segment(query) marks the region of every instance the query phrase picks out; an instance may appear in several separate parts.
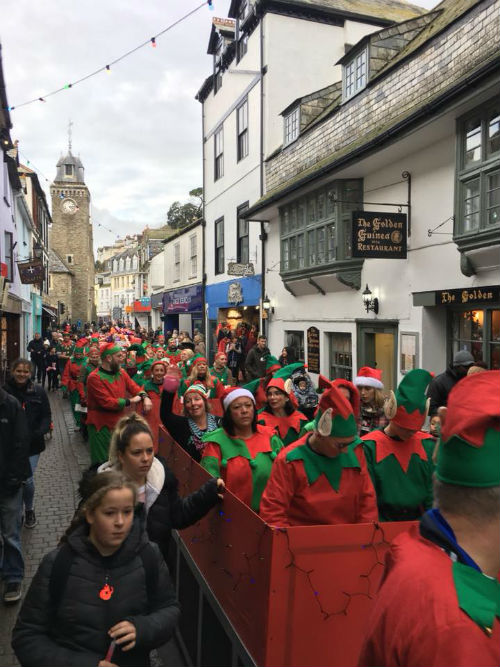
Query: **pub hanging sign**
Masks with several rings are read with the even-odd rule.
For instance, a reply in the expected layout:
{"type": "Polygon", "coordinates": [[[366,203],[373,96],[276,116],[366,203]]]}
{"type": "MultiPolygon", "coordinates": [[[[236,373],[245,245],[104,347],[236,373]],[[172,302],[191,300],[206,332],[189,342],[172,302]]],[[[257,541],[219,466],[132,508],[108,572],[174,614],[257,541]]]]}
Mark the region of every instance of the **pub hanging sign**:
{"type": "Polygon", "coordinates": [[[27,261],[17,263],[21,282],[23,284],[35,284],[44,282],[45,270],[42,260],[34,259],[27,261]]]}
{"type": "Polygon", "coordinates": [[[407,259],[407,215],[399,213],[353,211],[352,216],[352,258],[370,258],[407,259]]]}

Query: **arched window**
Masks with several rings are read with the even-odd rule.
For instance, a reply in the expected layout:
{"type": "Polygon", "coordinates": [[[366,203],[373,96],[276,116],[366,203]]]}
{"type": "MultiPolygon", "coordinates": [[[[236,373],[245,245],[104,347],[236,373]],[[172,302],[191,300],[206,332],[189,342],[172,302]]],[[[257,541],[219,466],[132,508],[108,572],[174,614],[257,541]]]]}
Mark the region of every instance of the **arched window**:
{"type": "Polygon", "coordinates": [[[133,258],[133,269],[137,269],[138,265],[138,259],[137,255],[134,255],[133,258]]]}
{"type": "Polygon", "coordinates": [[[126,270],[129,271],[131,267],[131,259],[132,258],[128,257],[126,259],[126,270]]]}
{"type": "Polygon", "coordinates": [[[122,257],[119,262],[119,267],[120,271],[123,271],[124,269],[124,260],[122,257]]]}

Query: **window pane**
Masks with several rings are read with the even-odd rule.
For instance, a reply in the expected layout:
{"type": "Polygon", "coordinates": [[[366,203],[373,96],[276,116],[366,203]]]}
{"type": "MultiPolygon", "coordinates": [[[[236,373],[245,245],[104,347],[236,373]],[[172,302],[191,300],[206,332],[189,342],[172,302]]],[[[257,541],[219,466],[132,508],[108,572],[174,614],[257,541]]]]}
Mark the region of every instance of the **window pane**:
{"type": "Polygon", "coordinates": [[[318,264],[324,263],[326,260],[326,252],[325,233],[326,231],[324,227],[317,229],[317,260],[318,264]]]}
{"type": "Polygon", "coordinates": [[[500,151],[500,110],[496,109],[490,115],[488,127],[488,155],[495,153],[500,151]]]}
{"type": "Polygon", "coordinates": [[[290,213],[290,230],[293,231],[297,229],[297,206],[292,204],[289,209],[290,213]]]}
{"type": "Polygon", "coordinates": [[[316,245],[315,240],[316,232],[317,231],[313,230],[308,232],[308,266],[316,266],[316,245]]]}
{"type": "Polygon", "coordinates": [[[306,222],[306,206],[304,202],[303,201],[298,204],[297,211],[297,228],[302,230],[305,226],[306,222]]]}
{"type": "Polygon", "coordinates": [[[479,227],[480,195],[480,178],[464,183],[464,210],[463,231],[466,233],[479,227]]]}
{"type": "Polygon", "coordinates": [[[327,189],[326,196],[327,215],[330,217],[336,213],[335,209],[336,193],[335,188],[332,187],[327,189]]]}
{"type": "Polygon", "coordinates": [[[288,207],[285,207],[281,209],[281,224],[282,234],[286,234],[290,231],[289,218],[289,212],[288,207]]]}
{"type": "Polygon", "coordinates": [[[466,166],[481,160],[481,123],[480,119],[473,119],[468,122],[465,127],[465,152],[464,157],[466,166]]]}
{"type": "Polygon", "coordinates": [[[297,241],[296,237],[291,237],[289,241],[289,246],[290,258],[289,256],[290,263],[290,267],[291,269],[295,269],[297,265],[297,241]]]}
{"type": "Polygon", "coordinates": [[[304,234],[297,235],[297,260],[298,268],[303,268],[305,265],[305,249],[304,234]]]}
{"type": "Polygon", "coordinates": [[[317,214],[318,220],[323,220],[326,216],[326,204],[325,195],[322,191],[318,196],[317,201],[317,214]]]}
{"type": "Polygon", "coordinates": [[[488,224],[493,225],[500,223],[500,171],[498,171],[488,175],[487,180],[487,220],[488,224]]]}
{"type": "Polygon", "coordinates": [[[249,240],[247,235],[240,240],[240,262],[244,264],[248,264],[249,260],[249,240]]]}
{"type": "Polygon", "coordinates": [[[352,361],[351,334],[345,333],[333,333],[329,335],[330,343],[330,376],[332,379],[337,378],[352,379],[352,361]]]}
{"type": "Polygon", "coordinates": [[[336,257],[336,243],[335,226],[330,224],[327,228],[327,243],[328,261],[334,261],[336,257]]]}
{"type": "Polygon", "coordinates": [[[491,313],[491,339],[494,341],[500,341],[500,310],[492,310],[491,313]]]}
{"type": "Polygon", "coordinates": [[[314,197],[309,198],[308,203],[308,223],[312,223],[316,221],[317,219],[316,197],[312,196],[314,197]]]}
{"type": "Polygon", "coordinates": [[[288,240],[283,240],[282,242],[281,255],[281,262],[282,270],[285,271],[289,269],[289,244],[288,240]]]}

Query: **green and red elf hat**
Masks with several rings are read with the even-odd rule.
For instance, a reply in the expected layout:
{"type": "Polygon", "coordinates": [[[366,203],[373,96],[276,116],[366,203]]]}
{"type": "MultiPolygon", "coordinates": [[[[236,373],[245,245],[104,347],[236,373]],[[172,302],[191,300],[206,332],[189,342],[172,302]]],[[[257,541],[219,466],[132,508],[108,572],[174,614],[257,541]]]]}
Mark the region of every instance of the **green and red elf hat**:
{"type": "Polygon", "coordinates": [[[437,459],[436,477],[443,482],[460,486],[486,488],[500,485],[500,371],[487,371],[465,377],[454,386],[449,395],[446,414],[443,421],[437,459]]]}
{"type": "Polygon", "coordinates": [[[291,403],[294,409],[298,409],[298,403],[296,398],[292,391],[293,387],[291,378],[289,378],[285,381],[283,378],[274,376],[266,386],[266,394],[269,389],[273,387],[277,389],[287,396],[288,399],[291,403]]]}
{"type": "Polygon", "coordinates": [[[201,363],[204,363],[208,365],[207,359],[204,357],[200,355],[195,355],[190,361],[190,366],[192,367],[197,365],[201,363]]]}
{"type": "Polygon", "coordinates": [[[267,355],[265,361],[265,371],[266,375],[272,374],[277,371],[281,370],[281,366],[277,358],[272,355],[267,355]]]}
{"type": "Polygon", "coordinates": [[[100,346],[100,353],[101,359],[104,359],[105,357],[122,351],[122,348],[114,342],[106,342],[100,346]]]}
{"type": "Polygon", "coordinates": [[[73,354],[85,354],[85,350],[87,343],[87,339],[85,338],[80,338],[75,344],[73,352],[73,354]]]}
{"type": "Polygon", "coordinates": [[[293,373],[301,369],[306,369],[307,365],[302,362],[294,362],[296,363],[288,364],[281,368],[281,367],[273,373],[273,378],[281,378],[286,381],[291,377],[293,373]]]}
{"type": "Polygon", "coordinates": [[[157,359],[159,360],[154,360],[151,364],[150,369],[151,367],[151,371],[155,366],[160,365],[164,366],[165,370],[167,370],[168,366],[167,362],[166,362],[162,359],[157,359]]]}
{"type": "Polygon", "coordinates": [[[397,388],[395,393],[391,391],[389,397],[384,406],[384,411],[387,418],[402,428],[416,431],[421,429],[424,423],[428,413],[430,399],[427,398],[425,392],[427,387],[433,376],[431,373],[423,369],[415,369],[408,372],[402,379],[397,388]]]}
{"type": "Polygon", "coordinates": [[[353,441],[357,436],[357,425],[351,404],[340,392],[337,387],[332,386],[321,395],[317,414],[314,421],[314,429],[322,436],[353,437],[353,441]]]}
{"type": "Polygon", "coordinates": [[[136,361],[139,363],[145,360],[146,356],[144,347],[140,344],[134,343],[128,347],[128,352],[133,351],[137,352],[136,353],[136,361]]]}

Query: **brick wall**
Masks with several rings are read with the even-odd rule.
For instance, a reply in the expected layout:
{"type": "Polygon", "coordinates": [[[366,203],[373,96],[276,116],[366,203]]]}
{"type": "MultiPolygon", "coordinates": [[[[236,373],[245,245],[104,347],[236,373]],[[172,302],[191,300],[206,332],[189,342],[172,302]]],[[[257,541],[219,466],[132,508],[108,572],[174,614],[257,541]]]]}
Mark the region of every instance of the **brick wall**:
{"type": "Polygon", "coordinates": [[[430,41],[426,47],[387,75],[378,83],[367,89],[348,102],[323,123],[301,137],[266,164],[266,190],[267,194],[282,187],[319,163],[339,158],[366,142],[376,137],[423,105],[443,93],[460,79],[497,55],[500,42],[499,0],[484,2],[453,25],[446,31],[430,41]]]}

